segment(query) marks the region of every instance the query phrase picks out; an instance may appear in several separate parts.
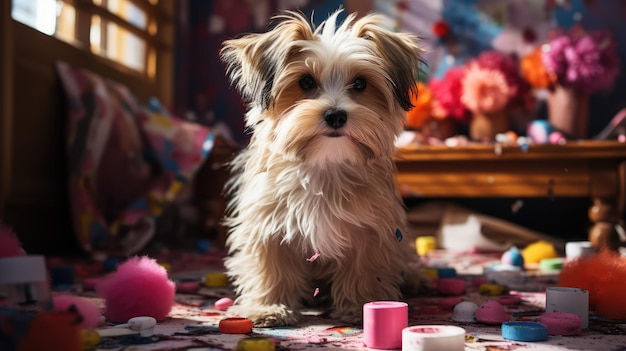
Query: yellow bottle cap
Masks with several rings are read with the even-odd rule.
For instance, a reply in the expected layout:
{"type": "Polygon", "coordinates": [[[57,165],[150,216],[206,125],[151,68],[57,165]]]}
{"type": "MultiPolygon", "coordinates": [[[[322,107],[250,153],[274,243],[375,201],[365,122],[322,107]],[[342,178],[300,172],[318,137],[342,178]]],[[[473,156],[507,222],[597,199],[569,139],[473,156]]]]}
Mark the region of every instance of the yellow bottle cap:
{"type": "Polygon", "coordinates": [[[228,278],[226,274],[225,273],[217,272],[213,272],[211,273],[207,273],[204,278],[204,283],[206,287],[215,288],[221,287],[225,287],[228,283],[228,278]]]}
{"type": "Polygon", "coordinates": [[[428,252],[436,249],[436,241],[435,237],[431,236],[422,236],[416,238],[416,246],[417,254],[420,256],[425,256],[428,252]]]}
{"type": "Polygon", "coordinates": [[[100,344],[101,340],[99,333],[95,330],[90,329],[86,329],[81,331],[81,349],[84,350],[91,350],[96,349],[96,347],[100,344]]]}
{"type": "Polygon", "coordinates": [[[237,346],[236,351],[275,351],[275,346],[273,342],[266,338],[256,337],[250,337],[242,339],[238,342],[237,346]]]}
{"type": "Polygon", "coordinates": [[[496,296],[501,295],[504,291],[505,287],[503,285],[497,284],[488,283],[484,283],[479,286],[479,293],[482,295],[492,296],[496,296]]]}
{"type": "Polygon", "coordinates": [[[425,268],[421,270],[422,273],[432,279],[435,280],[439,278],[439,274],[437,269],[429,268],[425,268]]]}

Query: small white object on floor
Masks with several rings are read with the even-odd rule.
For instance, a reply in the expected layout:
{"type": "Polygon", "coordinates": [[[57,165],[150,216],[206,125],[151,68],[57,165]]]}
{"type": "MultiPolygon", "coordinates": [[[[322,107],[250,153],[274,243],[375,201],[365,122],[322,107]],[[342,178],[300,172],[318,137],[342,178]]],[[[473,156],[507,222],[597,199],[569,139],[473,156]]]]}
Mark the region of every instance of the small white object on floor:
{"type": "Polygon", "coordinates": [[[150,337],[154,335],[154,329],[157,323],[155,318],[144,316],[136,317],[129,319],[127,323],[118,325],[114,327],[105,329],[99,329],[98,332],[101,337],[112,337],[121,336],[139,333],[141,337],[150,337]]]}

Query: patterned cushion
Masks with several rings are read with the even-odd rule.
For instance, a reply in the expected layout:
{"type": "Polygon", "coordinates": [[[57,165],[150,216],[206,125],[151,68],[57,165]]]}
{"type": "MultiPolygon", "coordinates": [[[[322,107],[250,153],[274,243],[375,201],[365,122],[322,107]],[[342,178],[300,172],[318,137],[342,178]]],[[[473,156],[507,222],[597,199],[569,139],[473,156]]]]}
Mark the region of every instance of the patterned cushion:
{"type": "Polygon", "coordinates": [[[164,109],[154,110],[158,103],[153,103],[150,107],[140,104],[136,97],[124,86],[84,69],[73,67],[64,62],[57,62],[57,70],[63,85],[67,102],[66,146],[69,174],[70,203],[74,228],[80,245],[87,251],[112,251],[131,254],[141,249],[150,239],[154,233],[154,219],[160,215],[163,206],[174,200],[184,185],[190,181],[210,151],[214,135],[209,128],[172,117],[164,109]]]}

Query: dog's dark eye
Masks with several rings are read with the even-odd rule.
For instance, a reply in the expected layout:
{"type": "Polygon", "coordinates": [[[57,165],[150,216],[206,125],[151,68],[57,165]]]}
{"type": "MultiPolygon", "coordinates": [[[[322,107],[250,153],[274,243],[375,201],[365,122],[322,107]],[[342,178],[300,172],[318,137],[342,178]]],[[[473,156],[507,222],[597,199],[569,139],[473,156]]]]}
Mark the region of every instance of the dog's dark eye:
{"type": "Polygon", "coordinates": [[[299,81],[299,87],[306,91],[314,88],[316,84],[312,77],[308,76],[304,76],[306,77],[302,77],[299,81]]]}
{"type": "Polygon", "coordinates": [[[365,79],[361,78],[357,78],[353,83],[353,89],[357,91],[361,91],[365,90],[367,84],[365,79]]]}

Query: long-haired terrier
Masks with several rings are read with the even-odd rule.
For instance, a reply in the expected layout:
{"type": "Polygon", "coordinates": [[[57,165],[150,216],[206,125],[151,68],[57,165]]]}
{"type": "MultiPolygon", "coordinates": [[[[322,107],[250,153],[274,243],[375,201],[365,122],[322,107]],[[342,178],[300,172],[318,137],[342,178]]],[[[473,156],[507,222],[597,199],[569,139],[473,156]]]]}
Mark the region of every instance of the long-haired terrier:
{"type": "Polygon", "coordinates": [[[422,49],[418,46],[414,35],[387,30],[381,24],[382,16],[371,14],[359,19],[352,13],[339,25],[337,11],[316,29],[298,12],[286,12],[274,18],[279,23],[268,32],[225,41],[220,55],[227,66],[227,73],[249,107],[244,121],[252,133],[249,145],[237,155],[231,164],[233,176],[226,186],[230,197],[225,223],[230,228],[227,243],[229,251],[225,266],[238,296],[230,312],[253,320],[256,326],[294,325],[299,319],[299,309],[317,301],[331,302],[331,317],[349,323],[361,322],[363,303],[380,300],[401,300],[404,291],[415,292],[427,284],[419,270],[419,259],[411,246],[399,242],[407,228],[405,207],[397,189],[394,160],[395,138],[402,131],[407,109],[411,109],[411,94],[417,94],[415,80],[420,67],[422,49]]]}

